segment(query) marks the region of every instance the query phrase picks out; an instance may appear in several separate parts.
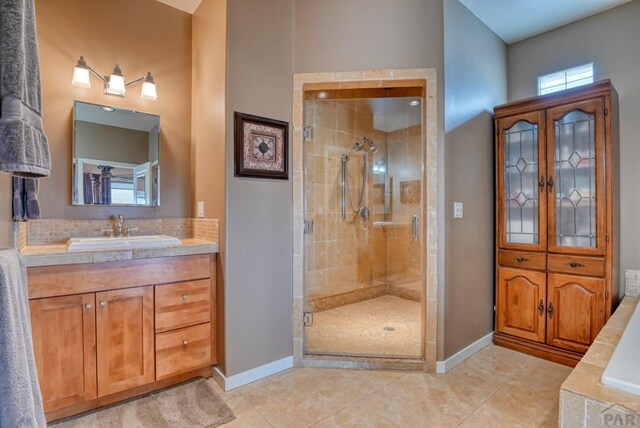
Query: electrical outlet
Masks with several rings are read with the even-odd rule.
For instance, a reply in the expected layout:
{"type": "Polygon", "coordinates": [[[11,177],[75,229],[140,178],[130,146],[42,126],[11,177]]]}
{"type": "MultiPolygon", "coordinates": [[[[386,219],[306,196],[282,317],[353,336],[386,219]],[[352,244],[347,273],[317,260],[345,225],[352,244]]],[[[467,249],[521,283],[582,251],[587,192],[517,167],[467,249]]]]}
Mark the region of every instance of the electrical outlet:
{"type": "Polygon", "coordinates": [[[454,213],[453,217],[457,219],[463,218],[463,203],[461,202],[454,202],[454,213]]]}
{"type": "Polygon", "coordinates": [[[200,218],[204,218],[205,214],[205,205],[204,201],[199,201],[197,204],[197,217],[200,218]]]}

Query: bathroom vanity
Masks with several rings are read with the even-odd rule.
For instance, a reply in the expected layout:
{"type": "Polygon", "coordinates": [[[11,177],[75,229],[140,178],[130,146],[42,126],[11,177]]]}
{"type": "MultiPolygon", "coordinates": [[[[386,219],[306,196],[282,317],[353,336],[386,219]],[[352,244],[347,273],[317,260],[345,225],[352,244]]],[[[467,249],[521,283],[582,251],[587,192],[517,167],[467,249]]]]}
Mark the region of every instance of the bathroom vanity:
{"type": "Polygon", "coordinates": [[[216,285],[215,268],[216,254],[211,253],[145,258],[138,259],[28,267],[30,306],[35,358],[47,421],[54,420],[110,404],[193,378],[211,376],[212,365],[216,363],[216,285]]]}

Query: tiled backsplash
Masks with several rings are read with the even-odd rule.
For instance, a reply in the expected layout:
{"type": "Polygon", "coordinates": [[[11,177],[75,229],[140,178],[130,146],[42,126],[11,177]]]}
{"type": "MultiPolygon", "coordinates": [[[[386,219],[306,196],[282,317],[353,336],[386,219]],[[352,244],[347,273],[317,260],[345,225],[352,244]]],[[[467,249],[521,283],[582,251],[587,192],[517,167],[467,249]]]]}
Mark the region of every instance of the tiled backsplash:
{"type": "Polygon", "coordinates": [[[635,296],[640,295],[640,270],[625,270],[625,294],[628,296],[635,296]]]}
{"type": "MultiPolygon", "coordinates": [[[[41,245],[64,244],[71,236],[103,236],[107,234],[103,230],[111,227],[115,231],[117,227],[117,220],[32,220],[26,223],[18,222],[15,229],[15,244],[17,248],[22,248],[26,245],[41,245]]],[[[137,235],[162,234],[179,238],[195,238],[218,242],[219,235],[217,219],[173,218],[175,219],[134,219],[126,220],[126,227],[137,229],[133,233],[137,235]]]]}

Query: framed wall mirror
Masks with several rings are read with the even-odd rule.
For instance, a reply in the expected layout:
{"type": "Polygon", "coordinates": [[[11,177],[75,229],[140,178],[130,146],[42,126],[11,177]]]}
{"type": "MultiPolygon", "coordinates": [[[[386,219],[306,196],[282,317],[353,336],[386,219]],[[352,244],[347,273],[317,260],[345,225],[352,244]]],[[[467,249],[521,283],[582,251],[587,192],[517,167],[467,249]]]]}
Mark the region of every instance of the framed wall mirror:
{"type": "Polygon", "coordinates": [[[160,206],[160,116],[109,106],[74,101],[74,120],[72,162],[72,205],[160,206]]]}

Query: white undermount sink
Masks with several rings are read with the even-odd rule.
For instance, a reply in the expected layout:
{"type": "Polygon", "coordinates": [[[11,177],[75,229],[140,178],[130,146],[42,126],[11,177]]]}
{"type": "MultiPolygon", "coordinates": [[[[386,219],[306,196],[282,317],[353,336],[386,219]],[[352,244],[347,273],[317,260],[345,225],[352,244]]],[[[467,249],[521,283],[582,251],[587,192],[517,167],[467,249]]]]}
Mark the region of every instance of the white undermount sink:
{"type": "Polygon", "coordinates": [[[180,239],[164,235],[139,235],[141,236],[119,237],[76,237],[70,238],[67,242],[67,250],[71,252],[84,251],[115,250],[124,250],[136,248],[152,248],[181,245],[180,239]]]}

